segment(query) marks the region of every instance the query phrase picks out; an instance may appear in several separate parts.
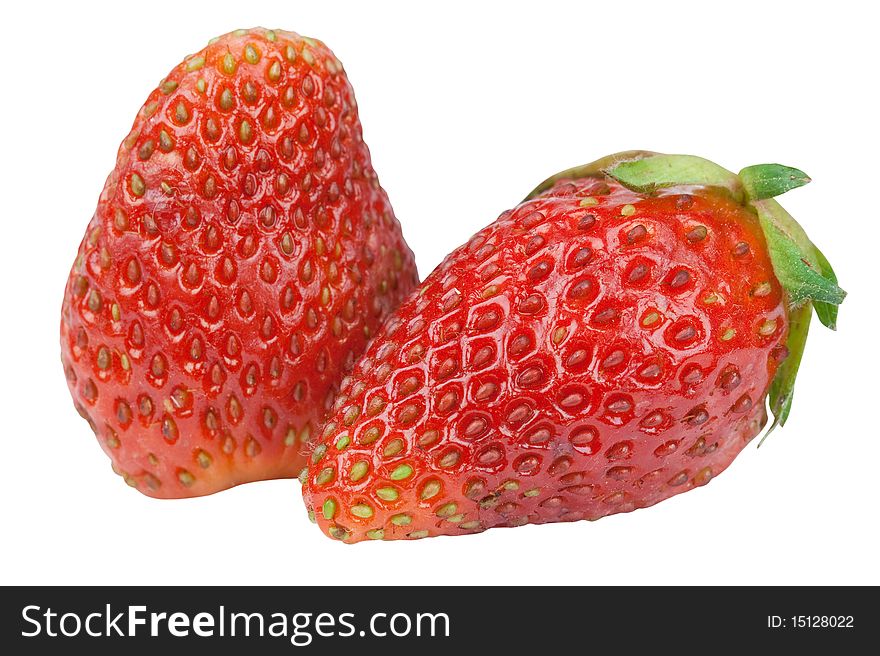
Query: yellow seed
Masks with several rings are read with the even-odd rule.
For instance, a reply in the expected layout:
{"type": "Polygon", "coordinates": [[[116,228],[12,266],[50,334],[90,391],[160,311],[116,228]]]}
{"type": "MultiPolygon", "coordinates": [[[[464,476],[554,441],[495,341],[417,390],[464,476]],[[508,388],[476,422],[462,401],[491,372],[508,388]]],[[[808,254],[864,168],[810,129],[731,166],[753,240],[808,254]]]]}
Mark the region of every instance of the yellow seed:
{"type": "Polygon", "coordinates": [[[281,68],[279,62],[275,61],[270,67],[267,74],[270,81],[272,82],[276,82],[280,79],[281,73],[281,68]]]}
{"type": "Polygon", "coordinates": [[[460,457],[459,452],[453,450],[446,454],[440,459],[439,464],[441,468],[451,468],[458,464],[460,457]]]}
{"type": "Polygon", "coordinates": [[[727,328],[722,334],[720,338],[723,341],[728,341],[734,337],[736,333],[735,329],[731,328],[727,328]]]}
{"type": "Polygon", "coordinates": [[[248,63],[253,64],[258,63],[259,59],[259,54],[255,48],[249,44],[245,48],[245,58],[248,63]]]}
{"type": "Polygon", "coordinates": [[[327,449],[326,445],[320,444],[313,450],[311,459],[314,464],[318,463],[322,459],[326,453],[327,449]]]}
{"type": "Polygon", "coordinates": [[[582,207],[587,207],[597,205],[599,201],[594,197],[590,196],[584,198],[580,200],[579,205],[582,207]]]}
{"type": "Polygon", "coordinates": [[[248,144],[251,142],[253,134],[251,125],[247,120],[243,120],[240,126],[239,131],[239,135],[240,139],[243,144],[248,144]]]}
{"type": "Polygon", "coordinates": [[[173,148],[173,142],[171,136],[164,129],[160,131],[159,138],[159,143],[160,149],[164,152],[170,152],[173,148]]]}
{"type": "Polygon", "coordinates": [[[388,443],[383,452],[383,455],[388,458],[394,457],[403,451],[404,447],[404,443],[402,439],[397,438],[388,443]]]}
{"type": "Polygon", "coordinates": [[[377,496],[383,500],[388,501],[393,501],[398,500],[399,494],[396,488],[390,487],[384,487],[376,490],[377,496]]]}
{"type": "Polygon", "coordinates": [[[205,60],[203,56],[194,56],[189,59],[186,64],[186,70],[189,72],[195,71],[200,69],[204,66],[205,60]]]}
{"type": "Polygon", "coordinates": [[[123,145],[126,150],[131,150],[134,146],[136,142],[140,135],[140,129],[134,129],[129,132],[129,134],[124,138],[123,145]]]}
{"type": "Polygon", "coordinates": [[[367,409],[368,414],[372,416],[379,414],[385,407],[386,403],[385,400],[379,397],[374,397],[370,402],[367,409]]]}
{"type": "Polygon", "coordinates": [[[421,491],[420,496],[422,500],[427,500],[434,497],[439,493],[441,489],[441,485],[439,481],[435,480],[430,480],[426,482],[421,491]]]}
{"type": "Polygon", "coordinates": [[[175,118],[178,123],[184,124],[188,122],[190,117],[189,112],[184,103],[180,102],[176,105],[175,112],[175,118]]]}
{"type": "Polygon", "coordinates": [[[630,204],[625,204],[621,209],[621,214],[624,216],[633,216],[636,212],[636,208],[630,204]]]}
{"type": "Polygon", "coordinates": [[[568,327],[559,327],[554,330],[552,337],[552,340],[555,345],[558,345],[564,340],[568,333],[568,327]]]}
{"type": "Polygon", "coordinates": [[[659,313],[651,311],[643,318],[642,323],[643,326],[646,327],[650,326],[656,323],[660,318],[659,313]]]}
{"type": "Polygon", "coordinates": [[[231,109],[233,105],[233,97],[232,93],[229,89],[225,89],[221,92],[220,101],[220,108],[227,111],[231,109]]]}
{"type": "Polygon", "coordinates": [[[437,517],[449,517],[455,514],[457,510],[457,505],[454,501],[441,506],[436,512],[437,517]]]}
{"type": "Polygon", "coordinates": [[[360,442],[361,445],[367,445],[372,443],[376,441],[380,435],[379,429],[375,427],[371,427],[364,432],[361,437],[360,442]]]}
{"type": "Polygon", "coordinates": [[[770,283],[765,281],[756,286],[752,293],[756,297],[764,297],[770,294],[772,290],[770,283]]]}
{"type": "Polygon", "coordinates": [[[197,460],[199,465],[204,469],[206,469],[210,467],[212,463],[212,457],[205,450],[200,450],[197,455],[197,460]]]}
{"type": "Polygon", "coordinates": [[[413,474],[413,469],[410,465],[406,464],[401,464],[393,470],[390,476],[391,480],[399,481],[405,479],[409,477],[413,474]]]}
{"type": "Polygon", "coordinates": [[[132,192],[135,196],[142,197],[145,192],[145,184],[143,180],[136,172],[131,175],[131,188],[132,192]]]}
{"type": "Polygon", "coordinates": [[[360,414],[360,405],[351,405],[346,411],[343,418],[343,422],[346,426],[350,426],[356,421],[360,414]]]}
{"type": "Polygon", "coordinates": [[[367,473],[369,469],[369,465],[367,461],[359,461],[353,465],[350,474],[350,481],[356,482],[362,479],[367,473]]]}
{"type": "Polygon", "coordinates": [[[412,523],[412,518],[410,515],[403,513],[405,514],[398,514],[391,517],[391,521],[393,525],[400,526],[406,526],[412,523]]]}
{"type": "Polygon", "coordinates": [[[350,537],[350,533],[345,529],[341,527],[337,526],[331,526],[328,530],[332,538],[339,540],[345,540],[350,537]]]}
{"type": "Polygon", "coordinates": [[[351,507],[351,514],[357,517],[363,518],[367,518],[372,517],[373,513],[373,509],[369,505],[365,504],[356,504],[351,507]]]}
{"type": "Polygon", "coordinates": [[[235,59],[231,53],[227,53],[224,57],[222,63],[222,71],[228,75],[231,75],[235,73],[236,67],[236,63],[235,59]]]}
{"type": "Polygon", "coordinates": [[[770,319],[763,322],[759,328],[759,332],[762,336],[766,336],[771,335],[776,331],[777,323],[775,319],[770,319]]]}
{"type": "Polygon", "coordinates": [[[97,313],[101,310],[103,303],[101,295],[99,291],[93,289],[89,294],[87,302],[89,308],[92,312],[97,313]]]}
{"type": "Polygon", "coordinates": [[[324,467],[319,473],[315,480],[315,484],[321,486],[326,484],[333,480],[335,472],[334,467],[324,467]]]}

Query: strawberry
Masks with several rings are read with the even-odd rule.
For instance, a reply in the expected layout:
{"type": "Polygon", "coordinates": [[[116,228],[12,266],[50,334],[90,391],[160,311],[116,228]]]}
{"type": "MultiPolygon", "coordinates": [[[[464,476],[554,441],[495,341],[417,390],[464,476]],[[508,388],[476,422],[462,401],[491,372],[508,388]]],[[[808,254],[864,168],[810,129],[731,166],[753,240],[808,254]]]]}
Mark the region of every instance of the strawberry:
{"type": "Polygon", "coordinates": [[[322,42],[287,32],[251,29],[224,35],[174,68],[148,98],[118,152],[116,167],[108,178],[70,274],[62,307],[61,338],[63,364],[75,405],[126,482],[149,496],[171,498],[209,494],[246,481],[295,476],[305,464],[304,446],[328,408],[343,371],[351,367],[382,320],[418,282],[413,258],[375,173],[362,134],[353,91],[339,61],[322,42]]]}
{"type": "Polygon", "coordinates": [[[842,294],[825,259],[771,196],[809,181],[800,171],[772,164],[747,168],[738,176],[700,158],[627,152],[552,177],[524,201],[455,250],[393,314],[344,383],[303,479],[305,503],[324,532],[345,542],[473,533],[493,527],[596,518],[644,507],[705,484],[722,472],[766,423],[765,398],[779,421],[784,422],[813,302],[823,322],[833,325],[842,294]]]}

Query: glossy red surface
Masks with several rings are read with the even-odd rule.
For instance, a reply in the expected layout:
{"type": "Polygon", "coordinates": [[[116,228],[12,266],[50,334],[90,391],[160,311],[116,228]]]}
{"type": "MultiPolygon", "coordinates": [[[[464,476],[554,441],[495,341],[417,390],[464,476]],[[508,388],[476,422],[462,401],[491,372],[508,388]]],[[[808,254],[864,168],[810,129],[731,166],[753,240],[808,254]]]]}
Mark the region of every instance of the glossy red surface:
{"type": "Polygon", "coordinates": [[[626,190],[609,179],[587,179],[563,182],[502,216],[451,254],[397,310],[344,383],[309,470],[303,495],[323,531],[340,540],[413,538],[475,532],[496,526],[590,519],[643,507],[704,484],[723,470],[765,423],[764,398],[779,360],[783,356],[788,317],[756,217],[716,189],[671,188],[649,197],[626,190]]]}
{"type": "Polygon", "coordinates": [[[380,188],[362,137],[353,91],[338,60],[324,44],[291,33],[250,30],[226,35],[178,65],[148,98],[121,147],[81,246],[66,288],[61,323],[62,356],[71,392],[80,413],[89,421],[118,473],[143,493],[163,498],[206,494],[249,480],[297,475],[305,462],[304,447],[329,406],[343,371],[350,368],[381,321],[417,283],[415,265],[384,191],[380,188]]]}

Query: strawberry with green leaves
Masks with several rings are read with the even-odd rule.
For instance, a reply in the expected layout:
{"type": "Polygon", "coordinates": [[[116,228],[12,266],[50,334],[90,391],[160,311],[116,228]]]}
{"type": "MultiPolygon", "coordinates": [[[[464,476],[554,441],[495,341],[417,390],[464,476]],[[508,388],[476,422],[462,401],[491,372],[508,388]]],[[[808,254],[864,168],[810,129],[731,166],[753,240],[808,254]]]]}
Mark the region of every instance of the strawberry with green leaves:
{"type": "Polygon", "coordinates": [[[810,180],[800,171],[777,165],[754,165],[736,175],[701,158],[630,151],[556,175],[450,255],[393,314],[344,383],[303,478],[305,503],[324,533],[345,542],[467,534],[494,527],[597,518],[645,507],[705,484],[721,473],[766,424],[766,399],[777,423],[785,423],[813,307],[823,324],[833,328],[843,294],[826,259],[773,197],[810,180]]]}
{"type": "Polygon", "coordinates": [[[226,34],[177,65],[149,96],[122,144],[74,263],[65,292],[61,324],[62,360],[76,408],[88,421],[117,472],[141,492],[158,498],[205,495],[250,480],[296,476],[305,462],[305,447],[322,419],[344,371],[349,370],[382,320],[417,283],[415,266],[386,195],[378,183],[362,133],[353,91],[339,61],[323,43],[288,32],[254,29],[226,34]]]}

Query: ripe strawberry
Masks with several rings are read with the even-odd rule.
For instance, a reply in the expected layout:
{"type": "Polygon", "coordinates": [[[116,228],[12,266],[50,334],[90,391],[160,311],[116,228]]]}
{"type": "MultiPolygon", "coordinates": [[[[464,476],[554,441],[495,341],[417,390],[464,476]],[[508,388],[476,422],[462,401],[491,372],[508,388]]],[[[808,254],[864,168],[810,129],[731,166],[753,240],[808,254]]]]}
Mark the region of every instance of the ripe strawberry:
{"type": "Polygon", "coordinates": [[[527,199],[454,251],[392,315],[343,385],[304,478],[305,502],[326,534],[347,542],[470,533],[497,526],[589,519],[645,507],[706,483],[721,472],[766,423],[765,400],[769,389],[772,410],[784,422],[813,300],[827,324],[843,296],[825,260],[771,196],[808,181],[801,172],[772,164],[748,168],[738,177],[703,159],[642,153],[623,153],[551,178],[527,199]]]}
{"type": "Polygon", "coordinates": [[[382,320],[417,283],[414,261],[374,171],[362,134],[353,92],[340,63],[323,43],[291,33],[253,28],[224,35],[173,69],[146,101],[121,147],[69,277],[62,310],[61,339],[64,368],[77,409],[89,422],[119,475],[148,496],[171,498],[208,494],[243,482],[296,475],[305,463],[304,445],[325,412],[344,370],[351,367],[382,320]]]}

